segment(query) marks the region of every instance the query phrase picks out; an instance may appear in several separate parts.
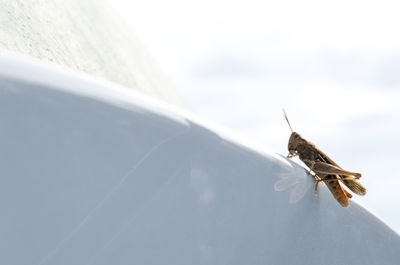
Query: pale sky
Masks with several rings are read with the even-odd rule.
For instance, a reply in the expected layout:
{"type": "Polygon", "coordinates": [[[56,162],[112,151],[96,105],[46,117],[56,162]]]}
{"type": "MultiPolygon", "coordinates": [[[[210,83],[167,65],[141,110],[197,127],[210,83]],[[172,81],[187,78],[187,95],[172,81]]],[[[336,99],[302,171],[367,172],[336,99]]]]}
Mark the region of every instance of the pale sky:
{"type": "Polygon", "coordinates": [[[188,108],[198,115],[228,128],[251,139],[272,152],[287,154],[287,142],[290,132],[282,114],[282,107],[288,113],[293,129],[315,144],[345,169],[363,173],[362,183],[367,187],[368,193],[364,198],[354,197],[400,233],[400,195],[397,191],[400,181],[396,166],[400,159],[397,149],[400,145],[400,34],[400,4],[396,1],[234,1],[218,0],[192,1],[174,0],[168,1],[154,0],[138,1],[116,0],[112,2],[152,56],[157,61],[180,92],[188,108]]]}

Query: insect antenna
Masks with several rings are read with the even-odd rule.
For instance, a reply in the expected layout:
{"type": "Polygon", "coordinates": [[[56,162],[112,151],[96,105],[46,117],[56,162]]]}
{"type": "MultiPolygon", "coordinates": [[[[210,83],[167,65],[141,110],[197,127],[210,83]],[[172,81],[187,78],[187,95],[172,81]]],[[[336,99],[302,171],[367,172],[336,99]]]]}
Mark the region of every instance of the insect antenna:
{"type": "Polygon", "coordinates": [[[291,125],[289,121],[286,113],[284,109],[283,108],[283,113],[286,120],[290,128],[291,132],[293,132],[291,125]]]}

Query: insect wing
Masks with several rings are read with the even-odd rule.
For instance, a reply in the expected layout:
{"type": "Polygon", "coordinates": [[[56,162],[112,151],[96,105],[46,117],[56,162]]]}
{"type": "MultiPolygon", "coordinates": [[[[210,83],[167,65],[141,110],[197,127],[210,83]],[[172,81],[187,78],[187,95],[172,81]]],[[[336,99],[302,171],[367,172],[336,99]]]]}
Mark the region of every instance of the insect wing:
{"type": "MultiPolygon", "coordinates": [[[[366,188],[359,183],[356,179],[352,180],[348,179],[344,179],[344,178],[348,178],[348,176],[341,175],[337,176],[341,179],[341,182],[353,192],[356,194],[361,195],[365,195],[366,193],[366,188]]],[[[317,151],[320,158],[323,162],[333,165],[337,167],[342,168],[337,164],[325,154],[320,150],[314,146],[317,151]]],[[[350,198],[352,197],[346,196],[350,198]]]]}
{"type": "Polygon", "coordinates": [[[305,195],[308,190],[313,186],[313,182],[309,181],[304,181],[300,182],[294,187],[290,193],[289,203],[295,203],[301,200],[305,195]]]}
{"type": "MultiPolygon", "coordinates": [[[[357,180],[341,179],[341,182],[353,192],[356,194],[360,195],[362,196],[366,194],[366,188],[360,184],[357,180]]],[[[343,176],[338,176],[341,178],[347,178],[349,177],[343,176]]]]}

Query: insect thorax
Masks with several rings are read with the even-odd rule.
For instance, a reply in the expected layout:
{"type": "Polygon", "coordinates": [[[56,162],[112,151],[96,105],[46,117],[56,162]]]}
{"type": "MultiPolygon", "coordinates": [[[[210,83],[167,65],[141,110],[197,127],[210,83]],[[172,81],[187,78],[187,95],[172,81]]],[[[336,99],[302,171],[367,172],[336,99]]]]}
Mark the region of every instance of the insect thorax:
{"type": "Polygon", "coordinates": [[[298,144],[297,147],[297,151],[301,160],[310,160],[315,161],[319,160],[319,154],[317,150],[312,144],[308,143],[303,143],[305,144],[298,144]]]}

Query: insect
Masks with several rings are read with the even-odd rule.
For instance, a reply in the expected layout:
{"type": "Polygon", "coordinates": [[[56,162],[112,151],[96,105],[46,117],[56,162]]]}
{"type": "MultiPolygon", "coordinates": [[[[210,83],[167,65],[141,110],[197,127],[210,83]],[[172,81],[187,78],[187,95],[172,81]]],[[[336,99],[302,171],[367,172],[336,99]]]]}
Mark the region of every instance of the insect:
{"type": "Polygon", "coordinates": [[[343,169],[313,144],[300,136],[298,133],[293,131],[285,111],[283,110],[285,118],[292,132],[288,144],[288,149],[289,153],[287,157],[290,158],[298,156],[300,160],[306,164],[310,169],[308,173],[314,172],[315,184],[314,189],[317,196],[318,182],[324,182],[332,194],[334,198],[338,201],[341,206],[346,207],[349,205],[348,199],[352,198],[352,195],[341,186],[340,182],[342,183],[354,193],[360,195],[366,195],[366,189],[357,180],[362,177],[360,173],[348,171],[343,169]]]}

